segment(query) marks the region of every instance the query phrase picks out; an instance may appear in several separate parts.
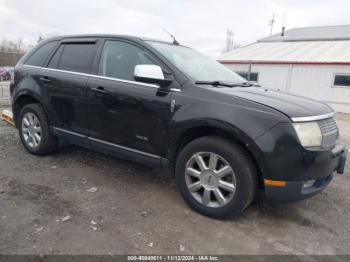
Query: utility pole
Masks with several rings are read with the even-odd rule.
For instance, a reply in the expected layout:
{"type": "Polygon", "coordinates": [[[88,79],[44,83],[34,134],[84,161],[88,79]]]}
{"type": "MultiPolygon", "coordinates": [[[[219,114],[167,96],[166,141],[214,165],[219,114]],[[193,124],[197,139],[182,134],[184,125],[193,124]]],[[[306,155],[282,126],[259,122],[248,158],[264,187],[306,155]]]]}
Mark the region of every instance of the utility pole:
{"type": "Polygon", "coordinates": [[[228,28],[227,30],[226,41],[226,52],[229,52],[233,50],[233,37],[234,35],[231,29],[228,28]]]}
{"type": "Polygon", "coordinates": [[[273,13],[272,18],[269,22],[270,30],[270,37],[272,35],[273,29],[273,25],[275,22],[274,15],[273,13]]]}
{"type": "Polygon", "coordinates": [[[283,17],[282,28],[281,32],[281,36],[283,37],[285,33],[285,13],[284,11],[283,17]]]}

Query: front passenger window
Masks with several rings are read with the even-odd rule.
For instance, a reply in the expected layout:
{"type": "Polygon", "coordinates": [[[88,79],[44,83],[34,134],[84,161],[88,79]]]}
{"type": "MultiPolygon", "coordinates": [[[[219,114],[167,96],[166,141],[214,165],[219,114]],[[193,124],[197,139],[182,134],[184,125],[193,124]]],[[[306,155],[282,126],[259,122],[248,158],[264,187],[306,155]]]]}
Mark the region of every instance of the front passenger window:
{"type": "Polygon", "coordinates": [[[99,75],[109,77],[131,81],[135,81],[134,76],[134,69],[136,65],[143,64],[156,64],[150,60],[145,51],[138,47],[134,45],[125,42],[119,41],[106,41],[105,45],[102,52],[100,61],[99,70],[99,75]]]}

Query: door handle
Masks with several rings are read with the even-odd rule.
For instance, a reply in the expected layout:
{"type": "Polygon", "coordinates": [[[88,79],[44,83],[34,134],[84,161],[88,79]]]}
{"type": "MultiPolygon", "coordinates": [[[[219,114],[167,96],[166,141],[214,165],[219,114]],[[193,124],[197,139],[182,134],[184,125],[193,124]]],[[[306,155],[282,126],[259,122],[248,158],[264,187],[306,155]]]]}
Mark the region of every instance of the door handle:
{"type": "Polygon", "coordinates": [[[51,80],[47,77],[40,77],[40,80],[47,83],[51,82],[51,80]]]}
{"type": "Polygon", "coordinates": [[[91,88],[91,90],[100,94],[103,94],[108,92],[101,86],[98,87],[94,88],[91,88]]]}

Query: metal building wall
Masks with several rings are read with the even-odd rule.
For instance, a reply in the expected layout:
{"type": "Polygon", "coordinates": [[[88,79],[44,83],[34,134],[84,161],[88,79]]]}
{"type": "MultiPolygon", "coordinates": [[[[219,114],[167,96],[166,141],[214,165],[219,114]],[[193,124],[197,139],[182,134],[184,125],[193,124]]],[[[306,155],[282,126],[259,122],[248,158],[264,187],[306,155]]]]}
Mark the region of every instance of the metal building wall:
{"type": "MultiPolygon", "coordinates": [[[[275,90],[280,90],[284,91],[286,90],[288,75],[289,65],[257,65],[253,64],[251,67],[251,72],[255,72],[259,73],[258,76],[258,83],[263,86],[271,88],[275,90]]],[[[249,64],[226,64],[224,65],[236,72],[243,71],[247,72],[249,68],[249,64]]]]}
{"type": "MultiPolygon", "coordinates": [[[[350,88],[345,88],[333,87],[334,74],[339,73],[350,73],[350,66],[344,65],[339,66],[333,65],[308,65],[268,64],[253,64],[250,71],[259,73],[258,82],[263,86],[278,90],[289,92],[326,102],[336,110],[337,112],[350,113],[350,88]]],[[[224,64],[233,71],[247,71],[249,67],[249,64],[224,64]]]]}
{"type": "Polygon", "coordinates": [[[350,66],[314,65],[293,65],[293,71],[290,92],[305,96],[326,102],[333,107],[336,111],[346,113],[350,113],[350,87],[333,87],[334,75],[338,73],[346,73],[350,74],[350,66]]]}

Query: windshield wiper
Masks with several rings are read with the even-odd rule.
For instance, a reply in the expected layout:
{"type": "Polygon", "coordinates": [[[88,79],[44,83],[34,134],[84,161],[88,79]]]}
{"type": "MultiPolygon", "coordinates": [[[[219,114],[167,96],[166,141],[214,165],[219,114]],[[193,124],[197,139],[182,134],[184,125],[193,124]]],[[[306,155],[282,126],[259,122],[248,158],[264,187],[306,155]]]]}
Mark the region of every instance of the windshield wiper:
{"type": "Polygon", "coordinates": [[[211,85],[215,87],[219,86],[230,87],[249,87],[254,85],[248,82],[238,83],[228,83],[220,81],[196,81],[195,84],[202,85],[211,85]]]}

